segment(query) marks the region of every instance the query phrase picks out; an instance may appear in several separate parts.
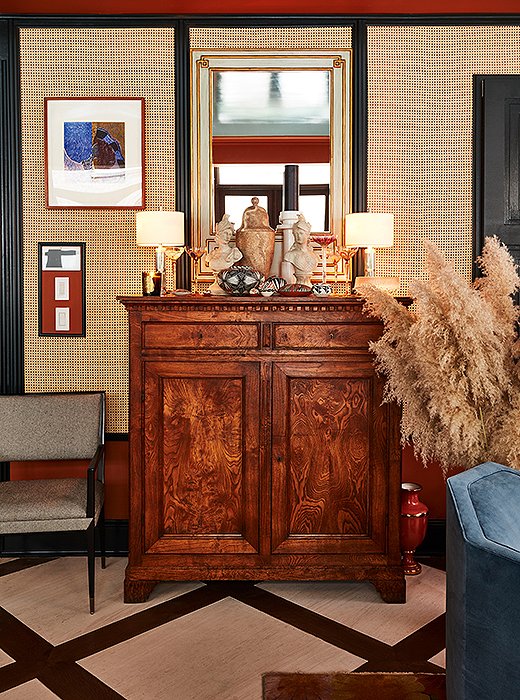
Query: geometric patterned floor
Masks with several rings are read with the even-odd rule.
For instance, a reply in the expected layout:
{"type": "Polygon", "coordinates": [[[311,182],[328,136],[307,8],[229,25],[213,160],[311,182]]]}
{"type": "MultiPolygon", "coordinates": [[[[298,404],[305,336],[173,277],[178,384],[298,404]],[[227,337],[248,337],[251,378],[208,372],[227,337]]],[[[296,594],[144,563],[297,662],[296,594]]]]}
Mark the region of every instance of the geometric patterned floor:
{"type": "Polygon", "coordinates": [[[430,560],[419,576],[407,577],[407,604],[399,605],[385,604],[370,583],[346,582],[258,582],[164,583],[157,585],[146,604],[124,604],[121,597],[126,558],[109,558],[106,570],[96,570],[96,613],[92,616],[88,613],[86,559],[79,556],[53,559],[0,559],[0,692],[5,700],[41,700],[58,697],[68,700],[164,700],[261,700],[261,676],[268,672],[301,672],[314,673],[368,671],[441,673],[444,669],[445,626],[445,575],[442,562],[430,560]]]}

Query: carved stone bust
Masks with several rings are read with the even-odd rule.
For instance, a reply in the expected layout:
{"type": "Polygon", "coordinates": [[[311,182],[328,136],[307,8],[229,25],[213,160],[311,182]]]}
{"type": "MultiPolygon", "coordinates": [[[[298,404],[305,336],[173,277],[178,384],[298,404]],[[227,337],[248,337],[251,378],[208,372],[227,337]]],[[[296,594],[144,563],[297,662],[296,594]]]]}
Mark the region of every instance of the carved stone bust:
{"type": "Polygon", "coordinates": [[[224,214],[222,220],[217,223],[215,237],[216,247],[204,257],[205,263],[212,271],[215,277],[214,281],[208,290],[211,294],[224,295],[225,292],[218,283],[217,278],[218,273],[227,269],[237,262],[242,259],[242,252],[234,245],[230,244],[231,239],[234,235],[234,224],[229,221],[229,214],[224,214]]]}
{"type": "Polygon", "coordinates": [[[294,237],[294,243],[284,257],[284,261],[289,262],[293,265],[297,283],[311,286],[311,278],[312,274],[317,267],[318,259],[310,244],[311,226],[306,220],[304,216],[300,214],[292,229],[294,237]]]}

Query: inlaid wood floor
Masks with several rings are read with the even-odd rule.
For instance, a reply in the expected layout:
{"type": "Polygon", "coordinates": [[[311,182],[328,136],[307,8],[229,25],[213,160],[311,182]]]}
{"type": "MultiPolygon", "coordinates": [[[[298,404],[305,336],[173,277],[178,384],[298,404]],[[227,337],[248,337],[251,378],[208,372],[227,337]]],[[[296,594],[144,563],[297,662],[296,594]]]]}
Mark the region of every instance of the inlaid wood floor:
{"type": "Polygon", "coordinates": [[[442,672],[444,667],[444,610],[445,576],[442,563],[429,560],[420,576],[408,578],[407,604],[385,605],[369,583],[249,583],[164,583],[157,586],[146,604],[126,605],[122,602],[122,586],[126,559],[109,558],[106,570],[97,569],[96,615],[88,615],[86,559],[73,557],[54,559],[0,559],[0,695],[7,700],[35,700],[58,697],[68,700],[96,700],[122,698],[134,700],[261,700],[261,674],[268,672],[350,672],[355,671],[442,672]]]}

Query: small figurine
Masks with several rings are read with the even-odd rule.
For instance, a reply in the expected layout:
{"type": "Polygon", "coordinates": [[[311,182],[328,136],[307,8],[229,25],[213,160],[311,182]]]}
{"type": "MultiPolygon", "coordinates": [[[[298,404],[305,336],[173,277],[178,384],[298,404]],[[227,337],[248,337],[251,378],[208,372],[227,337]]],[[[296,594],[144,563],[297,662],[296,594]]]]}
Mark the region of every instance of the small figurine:
{"type": "Polygon", "coordinates": [[[298,284],[301,284],[312,287],[311,276],[317,266],[318,259],[310,243],[311,226],[302,214],[299,214],[298,219],[293,226],[292,230],[294,238],[294,242],[292,246],[285,255],[284,261],[292,264],[294,268],[294,273],[298,284]]]}
{"type": "Polygon", "coordinates": [[[218,282],[217,277],[220,272],[229,268],[242,258],[242,252],[235,246],[230,244],[230,240],[234,235],[234,223],[230,222],[228,214],[224,214],[221,221],[217,223],[215,237],[216,247],[204,257],[205,264],[211,269],[215,277],[214,281],[207,291],[214,295],[225,295],[226,293],[221,287],[218,282]]]}

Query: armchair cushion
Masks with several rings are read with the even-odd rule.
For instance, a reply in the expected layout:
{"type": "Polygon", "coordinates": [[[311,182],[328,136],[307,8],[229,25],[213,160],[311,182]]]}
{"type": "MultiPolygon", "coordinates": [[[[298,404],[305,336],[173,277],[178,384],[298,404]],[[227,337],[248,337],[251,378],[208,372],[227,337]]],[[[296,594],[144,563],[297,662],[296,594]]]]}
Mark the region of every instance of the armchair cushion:
{"type": "MultiPolygon", "coordinates": [[[[28,533],[33,532],[86,530],[93,519],[86,517],[87,489],[86,480],[79,478],[0,482],[0,534],[28,533]]],[[[103,503],[103,483],[95,482],[95,521],[96,523],[103,503]]]]}
{"type": "Polygon", "coordinates": [[[8,396],[0,396],[0,461],[54,460],[75,459],[91,459],[95,452],[99,441],[102,400],[102,394],[98,393],[76,394],[31,394],[8,396]]]}

